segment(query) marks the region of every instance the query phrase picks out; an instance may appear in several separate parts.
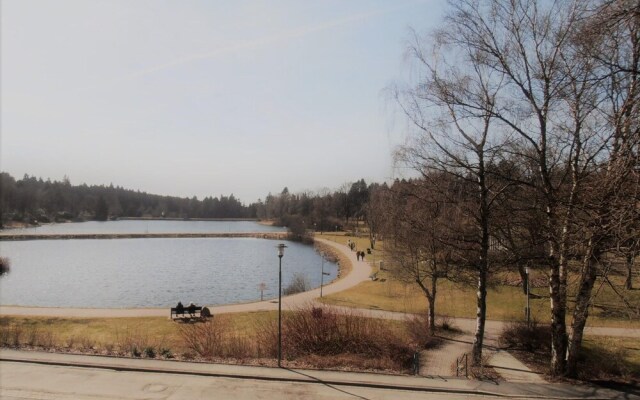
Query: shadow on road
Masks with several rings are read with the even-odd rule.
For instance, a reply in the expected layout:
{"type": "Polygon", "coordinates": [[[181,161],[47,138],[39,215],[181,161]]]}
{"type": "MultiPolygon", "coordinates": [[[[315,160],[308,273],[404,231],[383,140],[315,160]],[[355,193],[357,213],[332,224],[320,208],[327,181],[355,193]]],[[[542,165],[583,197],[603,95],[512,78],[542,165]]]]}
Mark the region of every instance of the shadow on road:
{"type": "Polygon", "coordinates": [[[288,368],[283,368],[288,371],[307,377],[318,383],[325,385],[325,386],[342,393],[345,394],[361,399],[366,400],[371,400],[369,399],[361,396],[347,391],[339,388],[333,385],[327,383],[313,376],[305,374],[299,371],[290,369],[288,368]]]}

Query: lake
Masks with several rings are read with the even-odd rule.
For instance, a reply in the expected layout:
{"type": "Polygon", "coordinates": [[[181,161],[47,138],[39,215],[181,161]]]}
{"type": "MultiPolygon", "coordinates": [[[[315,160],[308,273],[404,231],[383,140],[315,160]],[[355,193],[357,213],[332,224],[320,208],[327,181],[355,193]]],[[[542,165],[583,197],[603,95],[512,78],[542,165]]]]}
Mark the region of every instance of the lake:
{"type": "MultiPolygon", "coordinates": [[[[219,305],[260,300],[259,284],[265,283],[267,288],[264,292],[265,299],[277,297],[278,279],[278,260],[276,246],[280,241],[252,238],[148,238],[144,239],[95,239],[0,241],[0,255],[11,259],[11,272],[0,278],[0,304],[30,306],[124,308],[129,307],[171,307],[181,300],[184,305],[190,302],[206,305],[219,305]]],[[[322,264],[329,275],[324,277],[325,284],[337,277],[338,265],[323,260],[312,246],[294,242],[284,241],[288,247],[282,260],[283,288],[287,286],[296,274],[302,274],[313,288],[320,286],[322,264]]],[[[152,229],[161,229],[154,222],[177,222],[194,226],[185,233],[214,221],[149,221],[152,229]]],[[[243,222],[222,222],[235,232],[239,232],[239,225],[253,227],[243,222]]],[[[70,229],[74,224],[58,224],[54,226],[70,229]]],[[[138,221],[116,221],[117,227],[125,227],[118,222],[142,222],[138,221]]],[[[88,233],[106,233],[93,231],[88,233]]]]}

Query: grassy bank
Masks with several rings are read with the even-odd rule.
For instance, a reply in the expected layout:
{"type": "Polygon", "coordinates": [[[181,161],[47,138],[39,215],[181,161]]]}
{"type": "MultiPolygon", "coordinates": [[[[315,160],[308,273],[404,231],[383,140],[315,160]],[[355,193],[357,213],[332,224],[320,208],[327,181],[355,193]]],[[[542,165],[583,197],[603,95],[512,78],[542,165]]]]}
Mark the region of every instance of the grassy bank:
{"type": "MultiPolygon", "coordinates": [[[[256,312],[218,315],[207,322],[181,323],[162,318],[76,318],[0,317],[0,343],[3,347],[142,358],[164,358],[258,365],[274,365],[277,352],[277,312],[256,312]]],[[[417,321],[403,322],[366,318],[356,312],[343,312],[309,306],[296,311],[283,313],[283,356],[287,366],[295,367],[377,371],[396,373],[407,373],[411,370],[414,351],[436,345],[438,339],[425,336],[424,325],[417,321]]]]}
{"type": "MultiPolygon", "coordinates": [[[[350,307],[414,313],[421,313],[427,310],[427,299],[415,284],[397,281],[388,271],[383,270],[378,272],[377,280],[364,282],[348,290],[323,297],[322,302],[326,304],[350,307]]],[[[588,322],[588,326],[604,326],[634,328],[640,328],[640,322],[626,306],[610,286],[597,282],[597,293],[588,322]]],[[[517,274],[502,274],[488,290],[488,318],[495,320],[519,320],[523,318],[527,299],[520,286],[514,286],[498,283],[502,281],[518,280],[517,274]]],[[[476,295],[474,287],[457,284],[444,280],[439,280],[436,304],[436,314],[441,315],[474,318],[476,311],[476,295]]],[[[531,288],[531,299],[532,317],[540,321],[550,321],[550,307],[548,295],[548,286],[531,288]]],[[[349,240],[355,241],[359,249],[369,247],[368,238],[358,238],[337,234],[321,235],[330,240],[344,244],[349,240]]],[[[623,291],[627,301],[636,308],[640,308],[640,290],[623,291]]],[[[368,256],[368,261],[376,260],[376,264],[373,268],[374,272],[379,270],[379,262],[383,257],[383,242],[378,242],[374,254],[368,256]]],[[[622,285],[623,276],[610,276],[611,281],[616,285],[622,285]]],[[[532,280],[546,281],[544,274],[540,272],[536,275],[532,275],[532,280]]],[[[570,311],[572,308],[571,286],[570,290],[569,303],[570,311]]],[[[575,285],[575,277],[569,280],[575,285]]]]}

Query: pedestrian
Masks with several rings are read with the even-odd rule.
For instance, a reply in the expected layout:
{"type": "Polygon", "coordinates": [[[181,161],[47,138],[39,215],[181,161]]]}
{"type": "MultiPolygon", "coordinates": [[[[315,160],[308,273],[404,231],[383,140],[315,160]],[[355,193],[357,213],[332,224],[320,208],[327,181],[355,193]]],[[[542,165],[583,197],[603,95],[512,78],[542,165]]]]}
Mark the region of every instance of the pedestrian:
{"type": "Polygon", "coordinates": [[[360,259],[360,252],[358,251],[356,255],[357,257],[357,261],[361,260],[360,259]]]}
{"type": "Polygon", "coordinates": [[[361,253],[361,261],[364,261],[365,259],[365,253],[363,250],[361,253]]]}

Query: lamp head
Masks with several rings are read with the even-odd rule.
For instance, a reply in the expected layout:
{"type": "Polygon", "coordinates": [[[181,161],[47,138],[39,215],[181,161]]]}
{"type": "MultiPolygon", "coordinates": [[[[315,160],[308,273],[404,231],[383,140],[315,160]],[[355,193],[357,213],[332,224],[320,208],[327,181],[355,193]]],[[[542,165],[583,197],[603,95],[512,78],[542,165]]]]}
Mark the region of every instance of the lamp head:
{"type": "Polygon", "coordinates": [[[284,250],[287,246],[286,245],[281,243],[277,246],[278,252],[278,257],[282,258],[284,254],[284,250]]]}

